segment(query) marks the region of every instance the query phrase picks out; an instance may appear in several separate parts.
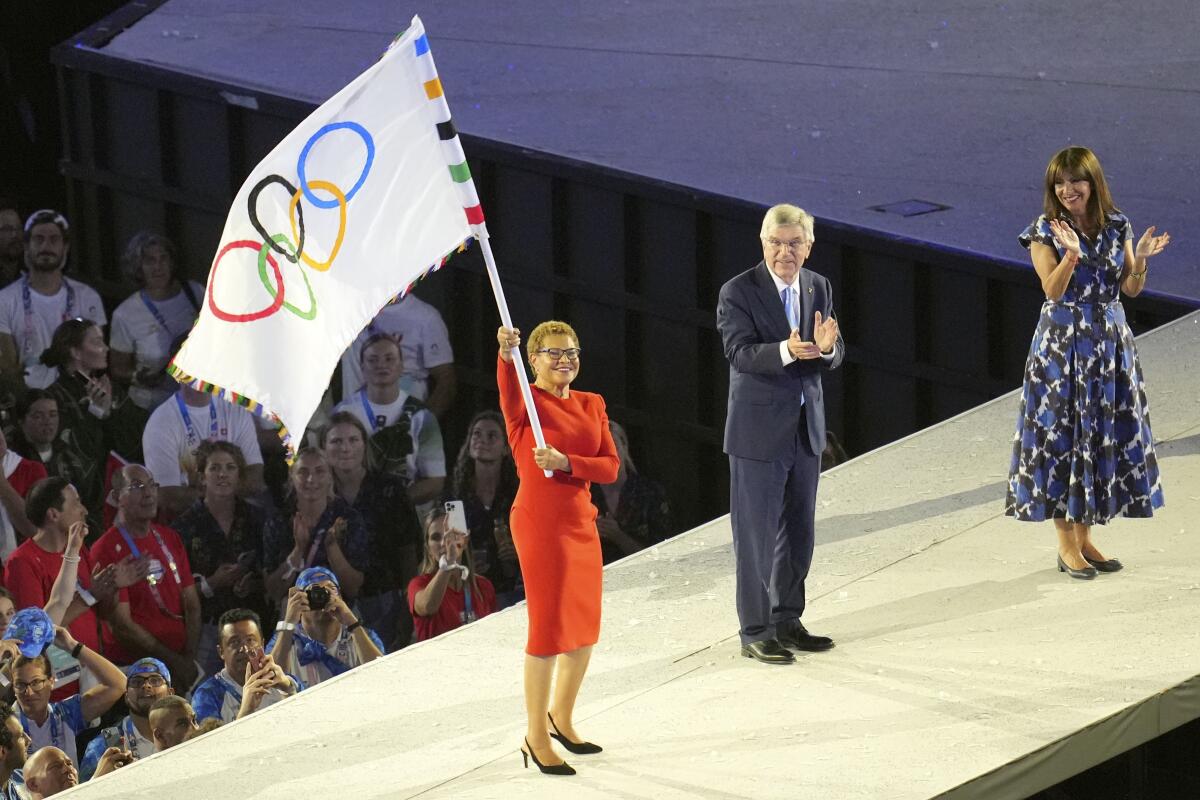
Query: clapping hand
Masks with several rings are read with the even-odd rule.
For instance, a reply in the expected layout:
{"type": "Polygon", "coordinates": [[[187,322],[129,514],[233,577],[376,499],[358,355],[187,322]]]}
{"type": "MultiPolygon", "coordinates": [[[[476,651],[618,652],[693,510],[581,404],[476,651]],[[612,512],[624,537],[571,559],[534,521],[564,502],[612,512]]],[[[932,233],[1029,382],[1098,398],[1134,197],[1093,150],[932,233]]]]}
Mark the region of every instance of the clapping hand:
{"type": "Polygon", "coordinates": [[[78,557],[82,549],[86,537],[88,533],[88,527],[84,522],[80,521],[71,524],[68,529],[68,536],[66,546],[64,552],[64,557],[78,557]]]}
{"type": "Polygon", "coordinates": [[[293,536],[295,549],[303,560],[312,540],[312,532],[310,527],[298,510],[293,516],[292,520],[293,536]]]}
{"type": "Polygon", "coordinates": [[[131,554],[113,565],[115,568],[113,574],[118,588],[125,588],[136,584],[145,579],[149,573],[149,559],[144,555],[136,559],[131,554]]]}
{"type": "Polygon", "coordinates": [[[1077,257],[1081,257],[1080,241],[1078,236],[1072,227],[1063,220],[1057,219],[1048,221],[1049,226],[1056,243],[1061,248],[1072,253],[1077,257]]]}
{"type": "Polygon", "coordinates": [[[233,563],[223,563],[217,567],[215,571],[206,578],[208,584],[215,591],[223,591],[230,588],[243,577],[244,570],[239,564],[233,563]]]}
{"type": "Polygon", "coordinates": [[[1156,226],[1150,226],[1143,234],[1137,244],[1135,252],[1135,257],[1139,259],[1145,259],[1157,254],[1163,250],[1170,240],[1169,234],[1165,232],[1159,236],[1155,236],[1156,226]]]}
{"type": "Polygon", "coordinates": [[[832,352],[837,342],[839,334],[839,326],[833,315],[823,321],[821,311],[816,311],[814,322],[814,341],[821,354],[832,352]]]}

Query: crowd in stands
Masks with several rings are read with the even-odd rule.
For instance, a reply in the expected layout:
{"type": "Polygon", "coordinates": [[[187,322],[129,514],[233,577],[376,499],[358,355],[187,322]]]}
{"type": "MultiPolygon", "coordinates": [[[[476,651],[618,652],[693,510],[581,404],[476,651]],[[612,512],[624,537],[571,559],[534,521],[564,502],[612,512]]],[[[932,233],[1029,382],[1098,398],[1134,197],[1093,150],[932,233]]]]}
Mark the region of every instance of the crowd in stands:
{"type": "MultiPolygon", "coordinates": [[[[0,595],[0,797],[45,797],[205,732],[413,643],[442,634],[524,599],[521,572],[507,519],[519,483],[502,416],[493,409],[475,414],[449,471],[442,425],[455,403],[455,368],[447,327],[436,309],[411,294],[386,306],[346,351],[325,402],[289,466],[272,424],[221,397],[176,383],[166,369],[200,312],[205,287],[181,278],[173,242],[157,233],[139,233],[129,241],[121,261],[129,293],[108,315],[97,290],[67,274],[73,233],[65,216],[50,209],[26,215],[11,200],[0,196],[0,551],[4,564],[0,595]],[[445,506],[448,500],[462,501],[466,530],[458,530],[445,506]]],[[[666,496],[658,484],[637,472],[623,428],[612,423],[623,461],[616,484],[593,487],[606,562],[624,556],[676,534],[666,496]]]]}

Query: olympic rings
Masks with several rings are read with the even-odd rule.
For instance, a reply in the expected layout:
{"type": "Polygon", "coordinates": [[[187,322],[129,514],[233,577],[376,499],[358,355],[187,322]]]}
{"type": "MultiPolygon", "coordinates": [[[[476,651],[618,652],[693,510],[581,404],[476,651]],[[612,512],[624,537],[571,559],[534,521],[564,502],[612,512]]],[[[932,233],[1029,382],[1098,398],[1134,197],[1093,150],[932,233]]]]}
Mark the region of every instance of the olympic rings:
{"type": "MultiPolygon", "coordinates": [[[[301,312],[297,307],[286,301],[282,303],[282,307],[304,320],[311,320],[315,318],[317,309],[317,301],[311,285],[302,267],[300,273],[304,281],[310,300],[310,310],[301,312]]],[[[270,257],[269,252],[275,245],[264,242],[260,250],[258,258],[258,271],[261,282],[273,299],[276,295],[276,291],[269,281],[266,268],[267,261],[270,257]]],[[[277,234],[273,239],[273,243],[284,243],[291,246],[285,234],[277,234]]]]}
{"type": "MultiPolygon", "coordinates": [[[[307,185],[313,188],[325,190],[334,195],[339,212],[339,225],[335,240],[327,259],[322,262],[317,262],[302,252],[302,248],[298,251],[303,262],[315,270],[323,272],[330,268],[342,244],[346,228],[348,196],[343,194],[341,190],[334,184],[327,181],[313,180],[307,185]]],[[[302,191],[296,190],[293,196],[289,208],[289,216],[293,237],[303,241],[303,217],[299,210],[302,191]],[[297,231],[297,218],[299,218],[299,235],[297,231]]]]}
{"type": "Polygon", "coordinates": [[[270,243],[271,249],[287,258],[293,263],[298,263],[297,254],[303,253],[305,229],[302,210],[298,211],[299,221],[299,234],[296,227],[293,223],[293,236],[298,240],[291,253],[279,246],[273,236],[265,228],[257,215],[257,202],[259,194],[269,185],[273,183],[278,183],[288,190],[289,196],[297,193],[297,188],[279,174],[272,174],[263,178],[253,187],[248,196],[247,201],[249,218],[252,225],[265,242],[270,243]]]}
{"type": "Polygon", "coordinates": [[[208,284],[208,303],[210,311],[219,319],[229,322],[241,323],[254,321],[272,315],[283,306],[285,290],[282,273],[278,263],[269,252],[265,253],[265,260],[272,268],[279,288],[277,293],[273,294],[273,303],[259,311],[242,314],[229,313],[219,308],[215,300],[215,280],[218,267],[223,257],[233,249],[246,248],[260,251],[260,263],[267,244],[248,240],[240,240],[228,244],[220,250],[213,264],[208,284]]]}
{"type": "Polygon", "coordinates": [[[340,129],[352,130],[362,138],[366,149],[366,159],[359,177],[349,191],[345,193],[345,201],[351,200],[364,183],[373,164],[375,149],[373,138],[363,126],[355,122],[346,121],[327,124],[318,130],[308,141],[303,148],[297,161],[297,172],[301,190],[310,203],[319,208],[328,209],[339,205],[337,200],[321,200],[310,189],[310,183],[307,179],[306,170],[306,162],[312,148],[318,140],[327,134],[340,129]]]}

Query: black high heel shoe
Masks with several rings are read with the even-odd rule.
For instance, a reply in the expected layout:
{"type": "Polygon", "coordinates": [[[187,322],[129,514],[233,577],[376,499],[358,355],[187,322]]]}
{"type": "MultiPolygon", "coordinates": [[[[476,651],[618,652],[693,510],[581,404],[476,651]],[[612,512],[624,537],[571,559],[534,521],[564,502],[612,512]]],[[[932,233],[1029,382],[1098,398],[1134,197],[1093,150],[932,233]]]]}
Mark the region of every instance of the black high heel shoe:
{"type": "Polygon", "coordinates": [[[1060,554],[1057,558],[1058,571],[1062,572],[1066,572],[1070,577],[1078,579],[1089,580],[1094,579],[1097,575],[1097,569],[1091,566],[1080,569],[1074,569],[1065,564],[1060,554]]]}
{"type": "Polygon", "coordinates": [[[550,724],[553,730],[548,734],[557,741],[571,753],[579,755],[586,755],[600,753],[604,749],[600,746],[589,742],[581,742],[577,743],[570,740],[559,731],[558,727],[549,711],[547,714],[550,724]]]}
{"type": "Polygon", "coordinates": [[[1123,565],[1118,559],[1112,558],[1102,561],[1092,559],[1084,555],[1084,560],[1099,572],[1110,573],[1116,572],[1123,569],[1123,565]]]}
{"type": "Polygon", "coordinates": [[[543,774],[570,776],[576,774],[576,770],[564,761],[560,764],[547,766],[538,761],[537,757],[527,739],[524,740],[525,748],[521,749],[524,765],[524,769],[528,767],[529,760],[531,757],[534,763],[543,774]]]}

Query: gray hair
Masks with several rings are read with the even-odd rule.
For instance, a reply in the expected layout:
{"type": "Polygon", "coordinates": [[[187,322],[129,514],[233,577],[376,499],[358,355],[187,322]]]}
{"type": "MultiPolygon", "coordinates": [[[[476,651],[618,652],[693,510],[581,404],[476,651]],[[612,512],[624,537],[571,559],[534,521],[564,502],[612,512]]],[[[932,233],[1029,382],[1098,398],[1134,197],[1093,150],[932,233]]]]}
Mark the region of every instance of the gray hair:
{"type": "Polygon", "coordinates": [[[170,239],[163,235],[152,231],[144,230],[133,235],[128,242],[121,258],[121,267],[124,277],[135,286],[142,287],[145,282],[142,270],[142,262],[146,250],[155,245],[160,246],[169,258],[172,265],[172,278],[177,277],[178,264],[175,245],[170,239]]]}
{"type": "Polygon", "coordinates": [[[760,238],[766,239],[772,229],[782,226],[797,225],[802,227],[809,244],[814,241],[813,223],[815,218],[803,209],[791,204],[779,204],[768,209],[764,217],[760,233],[760,238]]]}

